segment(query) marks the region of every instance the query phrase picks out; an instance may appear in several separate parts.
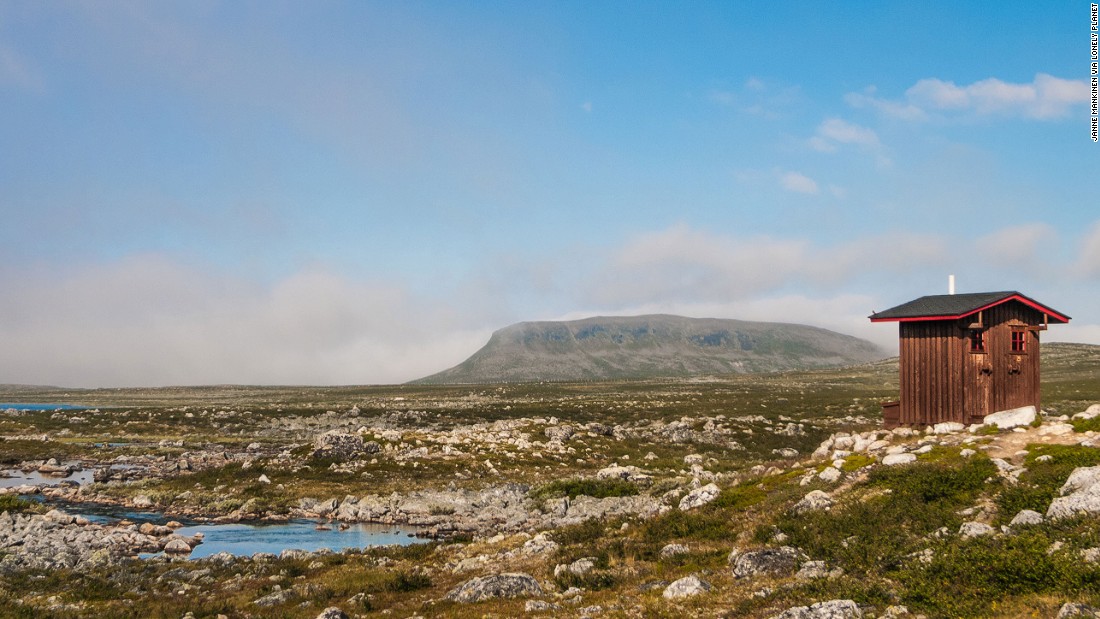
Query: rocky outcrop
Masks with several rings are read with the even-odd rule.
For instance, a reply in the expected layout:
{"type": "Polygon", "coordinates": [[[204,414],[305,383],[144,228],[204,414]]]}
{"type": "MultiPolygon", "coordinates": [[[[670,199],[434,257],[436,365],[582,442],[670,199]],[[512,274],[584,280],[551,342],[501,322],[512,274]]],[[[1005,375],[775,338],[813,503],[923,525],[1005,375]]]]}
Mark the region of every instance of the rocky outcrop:
{"type": "Polygon", "coordinates": [[[94,524],[56,510],[43,515],[0,513],[0,574],[23,569],[81,569],[99,567],[111,564],[123,557],[145,552],[159,552],[171,546],[172,551],[189,553],[202,539],[176,536],[166,527],[143,532],[134,524],[111,526],[94,524]]]}
{"type": "Polygon", "coordinates": [[[1093,514],[1100,513],[1100,466],[1076,468],[1071,474],[1061,489],[1062,496],[1053,500],[1049,507],[1046,515],[1048,519],[1057,520],[1069,518],[1083,514],[1093,514]]]}
{"type": "Polygon", "coordinates": [[[814,604],[810,606],[793,607],[778,615],[774,616],[770,619],[859,619],[863,617],[863,613],[857,604],[851,600],[832,600],[814,604]]]}
{"type": "Polygon", "coordinates": [[[453,589],[444,598],[448,600],[463,603],[474,603],[497,598],[536,597],[543,595],[543,590],[535,579],[528,574],[520,573],[506,573],[480,577],[469,580],[453,589]]]}
{"type": "Polygon", "coordinates": [[[803,555],[800,551],[793,547],[783,546],[784,547],[742,553],[735,551],[731,554],[730,559],[733,575],[737,578],[745,578],[763,574],[772,575],[789,575],[794,574],[803,555]]]}
{"type": "Polygon", "coordinates": [[[695,575],[691,575],[679,579],[673,582],[663,591],[662,596],[666,599],[677,599],[696,596],[707,592],[711,590],[712,586],[695,575]]]}
{"type": "Polygon", "coordinates": [[[720,493],[718,486],[712,483],[691,491],[680,500],[678,507],[681,511],[686,511],[700,507],[715,500],[720,493]]]}

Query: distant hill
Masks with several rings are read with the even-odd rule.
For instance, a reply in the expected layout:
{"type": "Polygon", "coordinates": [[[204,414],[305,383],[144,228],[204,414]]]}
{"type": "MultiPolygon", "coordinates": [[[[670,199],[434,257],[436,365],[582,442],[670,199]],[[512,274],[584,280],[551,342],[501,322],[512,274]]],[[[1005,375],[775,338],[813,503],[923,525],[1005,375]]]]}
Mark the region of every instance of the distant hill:
{"type": "Polygon", "coordinates": [[[413,382],[421,384],[460,384],[514,382],[607,380],[765,372],[850,365],[886,358],[887,353],[868,341],[819,328],[796,324],[753,322],[724,319],[700,319],[669,315],[647,315],[632,317],[596,317],[573,321],[522,322],[495,332],[485,346],[460,365],[413,382]]]}

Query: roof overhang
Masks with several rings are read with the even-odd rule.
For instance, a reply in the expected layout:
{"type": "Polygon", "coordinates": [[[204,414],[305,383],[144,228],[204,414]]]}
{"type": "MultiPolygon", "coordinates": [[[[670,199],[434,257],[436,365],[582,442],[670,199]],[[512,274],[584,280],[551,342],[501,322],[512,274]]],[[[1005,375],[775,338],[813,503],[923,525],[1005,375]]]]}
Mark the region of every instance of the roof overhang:
{"type": "Polygon", "coordinates": [[[1045,315],[1049,322],[1066,324],[1070,321],[1070,317],[1037,302],[1021,294],[1014,294],[959,314],[934,315],[899,317],[878,317],[874,314],[868,318],[873,322],[903,322],[956,320],[971,316],[992,307],[1012,301],[1017,301],[1045,315]]]}

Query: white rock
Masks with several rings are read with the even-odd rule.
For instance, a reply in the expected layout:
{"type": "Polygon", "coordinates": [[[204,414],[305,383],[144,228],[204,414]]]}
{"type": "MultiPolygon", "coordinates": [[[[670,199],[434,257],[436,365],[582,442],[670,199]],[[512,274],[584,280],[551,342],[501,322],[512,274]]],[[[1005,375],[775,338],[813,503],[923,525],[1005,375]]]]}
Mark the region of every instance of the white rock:
{"type": "Polygon", "coordinates": [[[839,480],[842,476],[842,472],[837,468],[830,466],[818,473],[818,478],[828,483],[833,483],[839,480]]]}
{"type": "Polygon", "coordinates": [[[932,433],[939,435],[956,433],[964,431],[966,427],[964,424],[956,422],[943,422],[935,424],[932,428],[932,433]]]}
{"type": "Polygon", "coordinates": [[[1042,436],[1058,436],[1070,434],[1074,432],[1072,425],[1065,423],[1056,423],[1054,424],[1044,425],[1039,428],[1038,434],[1042,436]]]}
{"type": "Polygon", "coordinates": [[[834,503],[833,499],[826,493],[820,490],[814,490],[810,492],[793,507],[794,513],[799,513],[829,509],[834,503]]]}
{"type": "Polygon", "coordinates": [[[1087,492],[1100,485],[1100,466],[1095,466],[1091,467],[1080,467],[1075,469],[1070,475],[1060,490],[1061,495],[1082,492],[1087,492]]]}
{"type": "Polygon", "coordinates": [[[885,456],[882,460],[882,464],[889,466],[901,465],[915,462],[917,458],[915,454],[909,453],[901,453],[899,454],[893,454],[885,456]]]}
{"type": "Polygon", "coordinates": [[[261,474],[258,479],[258,482],[266,484],[270,484],[271,480],[265,475],[267,474],[261,474]]]}
{"type": "Polygon", "coordinates": [[[965,538],[971,538],[995,534],[995,529],[988,524],[977,522],[964,522],[959,529],[959,535],[965,538]]]}
{"type": "Polygon", "coordinates": [[[1015,515],[1011,521],[1009,526],[1030,525],[1041,524],[1043,521],[1043,515],[1032,510],[1024,509],[1015,515]]]}
{"type": "Polygon", "coordinates": [[[1037,417],[1037,411],[1035,406],[1031,405],[1022,407],[1000,411],[985,416],[982,423],[987,426],[995,426],[1001,429],[1008,429],[1022,426],[1026,426],[1034,422],[1037,417]]]}
{"type": "Polygon", "coordinates": [[[713,483],[693,490],[683,497],[679,503],[679,510],[685,511],[699,507],[708,503],[714,500],[720,492],[719,488],[713,483]]]}
{"type": "Polygon", "coordinates": [[[670,584],[662,593],[662,597],[669,599],[675,599],[695,596],[706,592],[712,589],[710,584],[700,579],[696,575],[691,575],[677,580],[670,584]]]}

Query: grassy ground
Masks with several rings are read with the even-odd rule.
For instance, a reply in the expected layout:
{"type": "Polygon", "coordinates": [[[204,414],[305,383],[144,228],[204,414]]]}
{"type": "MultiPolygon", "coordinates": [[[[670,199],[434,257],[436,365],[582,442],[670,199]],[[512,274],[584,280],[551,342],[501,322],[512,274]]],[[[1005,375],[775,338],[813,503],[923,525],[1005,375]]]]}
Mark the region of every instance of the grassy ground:
{"type": "MultiPolygon", "coordinates": [[[[1066,600],[1100,605],[1100,567],[1081,560],[1080,551],[1100,546],[1100,521],[1088,519],[1027,527],[1016,535],[963,539],[953,534],[963,521],[981,517],[1000,527],[1023,507],[1043,512],[1074,467],[1100,464],[1100,449],[1071,445],[1032,444],[1021,462],[1028,469],[1015,484],[1005,481],[982,452],[963,458],[957,446],[937,447],[909,467],[883,468],[864,455],[848,457],[843,492],[816,480],[802,486],[804,473],[822,467],[805,459],[822,440],[837,431],[864,431],[878,426],[879,402],[897,397],[897,362],[884,362],[855,368],[704,380],[474,386],[298,387],[220,387],[124,390],[0,389],[0,401],[71,403],[97,407],[97,411],[0,415],[0,465],[50,458],[107,461],[120,455],[175,459],[185,452],[242,451],[255,442],[261,446],[247,468],[237,461],[165,477],[99,488],[107,496],[146,494],[165,507],[194,501],[229,511],[254,498],[273,511],[290,508],[302,496],[335,497],[519,481],[531,484],[539,498],[682,494],[693,475],[683,456],[696,453],[722,489],[718,499],[689,513],[673,509],[657,517],[594,520],[548,532],[560,546],[553,553],[531,556],[514,553],[530,535],[440,543],[316,557],[219,565],[204,561],[132,561],[102,573],[23,573],[0,576],[0,617],[199,617],[313,617],[330,604],[361,616],[507,617],[525,614],[523,599],[461,605],[442,600],[447,591],[473,576],[498,571],[527,571],[549,590],[547,599],[562,606],[552,616],[665,617],[769,617],[791,606],[847,597],[878,612],[895,603],[932,617],[1048,617],[1066,600]],[[728,566],[729,551],[772,547],[788,544],[844,573],[831,578],[800,581],[788,576],[736,579],[728,566]],[[320,420],[348,421],[384,446],[382,454],[343,473],[307,456],[320,420]],[[491,433],[507,432],[541,445],[551,418],[578,428],[565,453],[518,447],[491,433]],[[709,594],[678,603],[662,599],[663,584],[694,573],[715,586],[709,594]],[[650,485],[593,480],[594,472],[613,463],[637,465],[654,474],[650,485]],[[716,426],[722,440],[675,442],[644,430],[654,423],[679,422],[703,436],[716,426]],[[838,501],[831,510],[796,514],[789,508],[814,488],[833,491],[838,501]],[[597,567],[586,575],[554,574],[555,565],[592,557],[597,567]],[[623,439],[584,425],[616,426],[639,431],[623,439]],[[285,600],[268,607],[253,602],[278,591],[290,591],[285,600]],[[670,543],[684,544],[688,552],[662,558],[660,550],[670,543]],[[556,596],[570,587],[582,589],[578,603],[556,596]],[[431,455],[400,459],[393,455],[422,447],[431,455]],[[485,556],[474,570],[455,570],[456,564],[485,556]],[[480,423],[467,442],[446,442],[480,423]],[[793,460],[775,452],[783,448],[799,451],[793,460]],[[445,445],[463,454],[445,458],[445,445]],[[262,472],[272,484],[255,482],[262,472]]],[[[1045,345],[1043,363],[1043,408],[1058,414],[1073,414],[1100,400],[1100,348],[1074,345],[1045,345]]]]}

